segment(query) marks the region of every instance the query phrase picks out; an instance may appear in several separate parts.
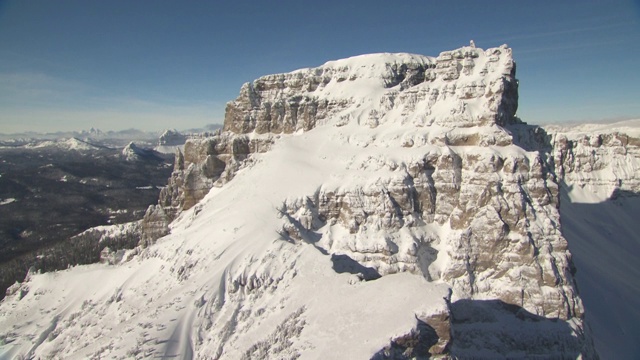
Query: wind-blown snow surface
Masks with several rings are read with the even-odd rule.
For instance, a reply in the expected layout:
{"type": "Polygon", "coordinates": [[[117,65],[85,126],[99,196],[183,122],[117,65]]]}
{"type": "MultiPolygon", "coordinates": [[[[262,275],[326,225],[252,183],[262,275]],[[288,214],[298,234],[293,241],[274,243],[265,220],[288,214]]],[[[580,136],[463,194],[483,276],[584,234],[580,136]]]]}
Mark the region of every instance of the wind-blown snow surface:
{"type": "MultiPolygon", "coordinates": [[[[391,233],[383,226],[371,226],[354,235],[345,225],[329,222],[314,230],[307,241],[293,241],[282,234],[289,215],[281,211],[321,191],[387,193],[384,185],[405,177],[409,164],[423,163],[425,154],[477,159],[480,168],[486,159],[507,159],[514,172],[486,170],[492,182],[513,184],[528,175],[528,170],[515,171],[517,160],[539,166],[538,154],[510,144],[510,136],[496,124],[505,85],[502,76],[512,73],[510,49],[500,48],[508,57],[464,47],[478,59],[439,70],[452,79],[414,84],[417,92],[401,93],[403,84],[390,77],[383,82],[379,74],[392,75],[391,65],[409,62],[436,66],[433,58],[404,54],[378,54],[327,63],[319,70],[346,76],[332,79],[316,92],[336,107],[310,131],[279,135],[250,132],[249,137],[278,137],[269,152],[252,154],[252,161],[222,188],[213,188],[199,204],[181,214],[171,225],[171,233],[149,247],[128,252],[121,264],[83,266],[56,273],[33,275],[0,305],[1,357],[86,359],[91,358],[288,358],[314,359],[323,358],[368,359],[416,325],[416,317],[442,312],[451,286],[439,278],[456,261],[462,268],[463,260],[454,258],[450,234],[460,237],[464,229],[451,229],[447,199],[438,199],[442,212],[426,223],[417,217],[414,224],[391,233]],[[418,274],[402,270],[402,259],[376,281],[361,281],[362,274],[338,273],[326,249],[365,254],[394,245],[400,254],[410,253],[414,238],[437,239],[429,243],[437,256],[418,274]],[[458,70],[463,72],[464,81],[452,85],[458,70]]],[[[531,231],[546,231],[532,242],[513,231],[507,243],[522,245],[523,254],[506,253],[499,272],[507,274],[499,279],[490,268],[475,279],[462,275],[454,279],[461,299],[470,299],[475,287],[480,299],[489,301],[507,293],[519,295],[510,318],[539,323],[545,330],[544,316],[557,317],[565,337],[550,344],[543,330],[532,350],[519,341],[515,349],[520,356],[529,351],[557,356],[578,355],[581,343],[566,340],[581,336],[580,299],[574,294],[569,274],[566,283],[558,285],[555,278],[533,279],[527,276],[527,266],[516,259],[533,257],[542,276],[551,274],[549,259],[563,277],[566,265],[562,250],[553,258],[551,241],[562,240],[546,216],[525,219],[531,231]],[[543,254],[535,255],[533,242],[540,242],[543,254]],[[540,317],[530,317],[524,309],[540,312],[540,317]]],[[[480,325],[460,325],[460,332],[472,335],[456,351],[470,357],[479,343],[496,340],[487,357],[513,357],[501,347],[511,338],[491,339],[494,334],[509,332],[495,323],[487,334],[480,325]]],[[[443,182],[451,189],[459,189],[463,181],[488,182],[452,166],[443,182]]],[[[541,213],[556,215],[554,204],[534,202],[530,206],[541,213]]],[[[387,214],[391,222],[391,207],[383,200],[369,205],[387,214]]],[[[479,229],[500,232],[480,217],[471,224],[479,229]]],[[[529,185],[548,192],[546,180],[533,177],[529,185]]],[[[310,217],[301,206],[295,215],[301,223],[310,217]]],[[[499,213],[485,210],[487,217],[500,224],[499,213]]],[[[295,71],[301,78],[316,70],[295,71]]],[[[482,314],[483,321],[492,321],[491,313],[482,314]]],[[[458,211],[458,221],[464,223],[463,211],[458,211]]],[[[410,215],[401,221],[413,221],[410,215]]]]}

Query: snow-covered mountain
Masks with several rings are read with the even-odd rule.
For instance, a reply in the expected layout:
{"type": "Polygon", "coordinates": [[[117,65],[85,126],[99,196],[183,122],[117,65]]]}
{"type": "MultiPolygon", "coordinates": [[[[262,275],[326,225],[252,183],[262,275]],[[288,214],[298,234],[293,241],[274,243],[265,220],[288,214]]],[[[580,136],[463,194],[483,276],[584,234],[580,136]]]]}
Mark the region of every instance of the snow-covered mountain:
{"type": "Polygon", "coordinates": [[[126,145],[123,149],[121,153],[124,158],[128,161],[151,160],[161,160],[159,153],[152,149],[148,149],[137,146],[134,142],[130,142],[130,143],[126,145]]]}
{"type": "Polygon", "coordinates": [[[98,129],[92,128],[89,130],[49,133],[41,133],[33,132],[9,134],[0,134],[0,146],[15,147],[19,147],[23,146],[30,147],[36,147],[43,144],[46,146],[59,142],[61,143],[71,139],[74,139],[94,145],[113,147],[121,147],[134,140],[138,142],[145,141],[157,141],[159,133],[146,132],[139,130],[133,129],[118,131],[110,131],[104,132],[98,129]]]}
{"type": "Polygon", "coordinates": [[[91,151],[105,148],[104,146],[97,144],[92,143],[87,141],[72,137],[73,138],[54,140],[47,140],[33,144],[25,145],[25,148],[54,148],[64,150],[91,151]]]}
{"type": "Polygon", "coordinates": [[[171,130],[167,129],[159,136],[158,146],[179,146],[185,143],[187,137],[176,130],[171,130]]]}
{"type": "Polygon", "coordinates": [[[520,123],[515,116],[518,95],[512,51],[505,46],[484,50],[472,46],[441,53],[437,58],[408,54],[373,54],[329,62],[319,67],[263,77],[243,86],[237,99],[228,103],[223,131],[210,137],[189,139],[177,155],[174,171],[158,202],[144,215],[141,246],[118,256],[120,263],[82,266],[55,273],[33,274],[0,304],[0,354],[6,357],[83,359],[87,358],[280,359],[402,359],[433,355],[467,358],[597,358],[592,335],[576,285],[571,255],[561,222],[561,194],[585,198],[573,190],[583,184],[608,191],[638,192],[638,141],[636,135],[567,135],[520,123]]]}
{"type": "Polygon", "coordinates": [[[153,149],[156,151],[167,154],[172,154],[176,152],[176,148],[182,150],[188,136],[181,133],[174,129],[174,130],[167,129],[159,137],[157,146],[153,149]]]}

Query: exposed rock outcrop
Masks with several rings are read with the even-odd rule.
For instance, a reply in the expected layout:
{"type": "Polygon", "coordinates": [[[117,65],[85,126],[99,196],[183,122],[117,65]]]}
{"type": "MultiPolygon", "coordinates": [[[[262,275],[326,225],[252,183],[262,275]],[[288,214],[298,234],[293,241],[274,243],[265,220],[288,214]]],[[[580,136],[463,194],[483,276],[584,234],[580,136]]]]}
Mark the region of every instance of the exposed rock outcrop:
{"type": "Polygon", "coordinates": [[[142,240],[141,244],[145,246],[169,232],[168,226],[170,222],[174,220],[180,212],[189,209],[199,202],[209,191],[213,186],[221,186],[232,179],[236,171],[243,167],[251,154],[264,152],[268,150],[273,141],[271,136],[252,137],[225,132],[204,138],[192,138],[187,140],[184,146],[184,151],[176,150],[174,169],[166,187],[160,191],[158,204],[150,206],[145,215],[142,224],[142,240]]]}
{"type": "Polygon", "coordinates": [[[360,121],[374,128],[387,119],[413,121],[416,126],[440,125],[452,128],[491,125],[505,125],[513,123],[518,98],[515,68],[510,48],[504,47],[491,49],[484,52],[478,48],[467,47],[456,50],[444,52],[435,58],[404,54],[392,62],[383,58],[384,54],[363,56],[329,63],[317,68],[299,70],[291,73],[265,76],[242,86],[239,98],[227,104],[223,130],[238,133],[292,133],[299,130],[307,131],[351,106],[371,100],[360,98],[358,92],[369,82],[382,82],[384,88],[391,89],[379,97],[380,106],[366,114],[360,114],[360,121]],[[361,83],[353,86],[344,83],[361,83]],[[359,66],[350,66],[357,61],[359,66]]]}
{"type": "MultiPolygon", "coordinates": [[[[227,104],[223,131],[210,138],[188,139],[183,152],[177,152],[174,172],[157,205],[149,208],[143,222],[143,245],[168,233],[168,224],[181,213],[201,201],[212,187],[226,184],[257,155],[270,149],[280,135],[308,132],[320,126],[350,129],[343,141],[354,153],[346,167],[354,179],[334,184],[324,184],[305,196],[283,199],[277,211],[282,220],[281,237],[293,243],[309,242],[334,260],[334,271],[360,273],[359,279],[369,280],[403,271],[422,276],[429,282],[447,283],[453,289],[451,304],[464,304],[468,301],[492,301],[487,312],[542,321],[560,320],[563,343],[545,355],[562,355],[562,349],[590,358],[596,357],[588,330],[584,330],[582,302],[577,292],[570,252],[561,231],[558,208],[560,182],[588,167],[595,170],[607,165],[598,160],[598,151],[621,153],[637,150],[637,139],[615,134],[572,141],[560,134],[552,135],[521,123],[516,117],[518,95],[511,49],[505,46],[484,51],[472,46],[442,53],[436,58],[404,54],[369,55],[328,63],[320,67],[264,77],[243,86],[237,99],[227,104]]],[[[395,345],[380,354],[387,359],[397,348],[404,355],[447,354],[458,333],[477,331],[488,319],[475,317],[459,320],[466,308],[459,305],[456,311],[427,314],[414,332],[394,340],[395,345]],[[456,322],[468,324],[448,331],[456,322]],[[425,347],[423,338],[434,342],[425,347]]],[[[546,344],[553,334],[540,336],[540,342],[546,344]]],[[[634,184],[636,175],[631,173],[624,181],[634,184]]],[[[499,337],[501,329],[489,329],[489,333],[499,337]]],[[[469,346],[480,347],[482,341],[470,341],[469,346]]]]}

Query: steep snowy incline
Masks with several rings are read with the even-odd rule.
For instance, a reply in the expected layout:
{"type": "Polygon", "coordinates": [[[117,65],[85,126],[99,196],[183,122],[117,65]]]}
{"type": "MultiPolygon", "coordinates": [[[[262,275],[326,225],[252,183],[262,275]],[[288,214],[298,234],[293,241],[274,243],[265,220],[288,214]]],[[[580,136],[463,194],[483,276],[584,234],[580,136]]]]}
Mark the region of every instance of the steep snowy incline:
{"type": "Polygon", "coordinates": [[[560,228],[558,205],[559,188],[541,151],[519,147],[503,126],[516,123],[517,84],[511,50],[505,46],[484,51],[471,46],[442,53],[436,58],[404,54],[375,54],[330,62],[317,68],[264,77],[243,86],[237,100],[228,103],[224,131],[210,138],[189,140],[177,157],[175,171],[157,206],[150,208],[142,226],[147,232],[140,247],[125,254],[120,264],[78,267],[53,274],[33,274],[0,304],[0,355],[7,357],[83,359],[87,358],[308,359],[331,358],[386,359],[447,354],[461,358],[508,358],[528,356],[542,358],[597,358],[574,282],[570,254],[560,228]]]}
{"type": "Polygon", "coordinates": [[[318,358],[327,353],[339,353],[354,358],[366,358],[385,345],[390,337],[400,335],[415,325],[415,315],[443,309],[447,286],[427,283],[424,278],[404,274],[371,282],[360,282],[355,275],[335,273],[329,258],[311,245],[294,244],[281,240],[278,234],[283,224],[275,209],[287,196],[300,197],[312,191],[338,173],[343,164],[335,161],[339,146],[332,151],[322,145],[324,136],[303,135],[285,139],[222,189],[212,191],[202,202],[182,216],[173,226],[173,233],[128,262],[116,267],[97,265],[76,268],[59,273],[34,276],[21,290],[29,288],[27,295],[10,298],[3,305],[3,324],[16,324],[4,338],[11,346],[31,348],[33,343],[27,340],[45,338],[32,354],[42,357],[86,358],[94,356],[127,358],[139,354],[167,356],[192,352],[196,358],[240,358],[244,352],[263,341],[270,347],[279,332],[299,332],[299,338],[283,339],[294,343],[281,345],[284,354],[303,353],[306,358],[318,358]],[[43,315],[56,320],[55,324],[38,321],[43,315]]]}

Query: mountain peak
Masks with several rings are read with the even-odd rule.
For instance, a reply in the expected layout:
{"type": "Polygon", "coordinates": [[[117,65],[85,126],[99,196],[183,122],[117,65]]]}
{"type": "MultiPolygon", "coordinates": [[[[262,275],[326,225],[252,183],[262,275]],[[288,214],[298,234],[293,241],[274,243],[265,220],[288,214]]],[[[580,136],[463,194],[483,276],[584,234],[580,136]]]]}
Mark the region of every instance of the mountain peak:
{"type": "Polygon", "coordinates": [[[154,160],[158,160],[160,159],[156,152],[150,149],[145,149],[138,146],[133,142],[129,142],[122,150],[122,156],[128,161],[135,161],[151,159],[154,160]]]}
{"type": "Polygon", "coordinates": [[[373,128],[387,122],[410,127],[440,126],[450,128],[462,128],[478,126],[504,125],[515,122],[515,113],[517,109],[517,84],[511,49],[505,46],[484,50],[470,46],[443,52],[437,58],[403,53],[391,54],[387,53],[362,55],[326,63],[320,67],[297,70],[289,73],[264,76],[252,82],[244,84],[237,99],[227,104],[224,129],[237,133],[290,133],[300,130],[306,131],[328,122],[339,125],[353,122],[373,128]]]}

